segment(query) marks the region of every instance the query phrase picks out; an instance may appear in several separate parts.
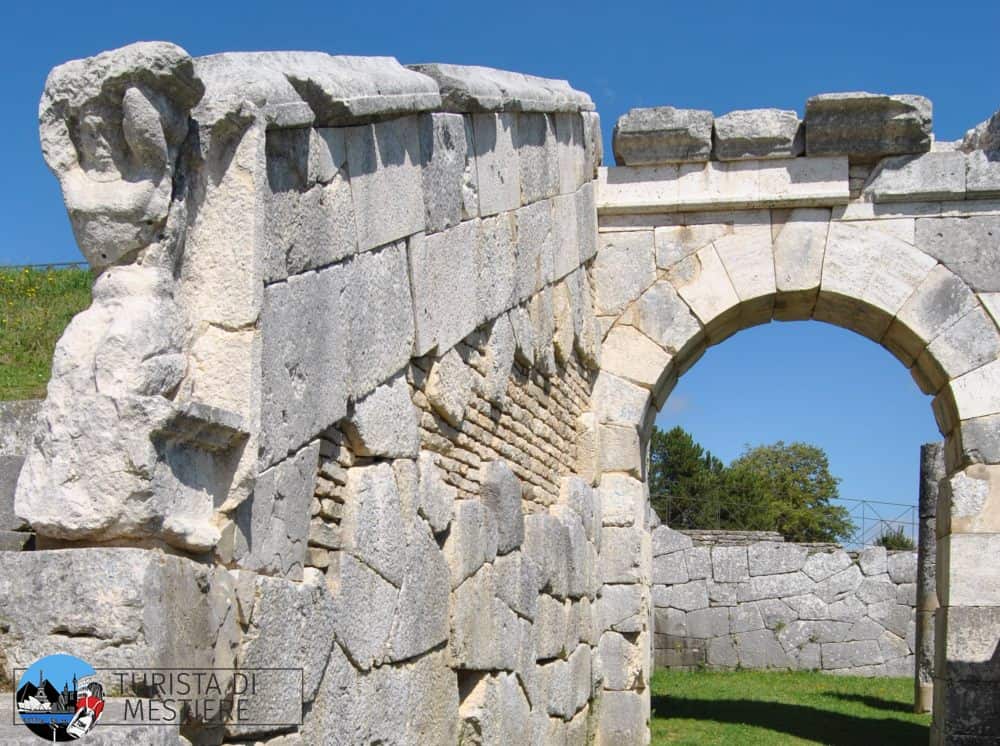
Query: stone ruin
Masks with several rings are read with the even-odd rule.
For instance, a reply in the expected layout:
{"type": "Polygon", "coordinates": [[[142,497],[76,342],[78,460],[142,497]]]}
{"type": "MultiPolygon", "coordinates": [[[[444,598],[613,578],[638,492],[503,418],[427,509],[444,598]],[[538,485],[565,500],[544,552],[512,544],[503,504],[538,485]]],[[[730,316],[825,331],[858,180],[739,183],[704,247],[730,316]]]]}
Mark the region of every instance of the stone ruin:
{"type": "Polygon", "coordinates": [[[483,68],[294,52],[221,54],[196,59],[170,43],[142,43],[63,65],[50,73],[39,110],[43,155],[59,180],[79,247],[98,274],[92,306],[74,319],[56,347],[52,377],[16,487],[16,514],[31,527],[35,550],[0,553],[0,647],[9,669],[61,650],[99,666],[216,668],[290,666],[302,668],[302,704],[274,695],[255,699],[257,722],[301,723],[282,727],[196,724],[132,735],[140,742],[308,744],[427,743],[645,744],[649,739],[654,544],[643,456],[655,416],[677,380],[709,346],[754,323],[811,318],[838,324],[878,341],[907,366],[932,403],[946,446],[938,512],[933,744],[996,744],[1000,576],[1000,116],[956,144],[933,142],[930,103],[921,97],[839,93],[809,99],[805,119],[772,110],[713,114],[664,108],[629,112],[615,127],[616,168],[602,168],[600,123],[588,96],[559,81],[483,68]]]}

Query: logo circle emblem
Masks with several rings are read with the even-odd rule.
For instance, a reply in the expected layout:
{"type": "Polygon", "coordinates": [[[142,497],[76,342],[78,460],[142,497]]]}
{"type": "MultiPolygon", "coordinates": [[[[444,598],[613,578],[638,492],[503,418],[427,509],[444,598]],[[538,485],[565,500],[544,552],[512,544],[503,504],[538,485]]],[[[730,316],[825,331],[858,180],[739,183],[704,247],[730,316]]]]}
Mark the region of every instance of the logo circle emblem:
{"type": "Polygon", "coordinates": [[[20,722],[38,736],[49,742],[61,742],[77,740],[89,733],[99,720],[104,708],[104,691],[94,669],[84,661],[71,655],[55,654],[38,659],[20,677],[15,695],[15,705],[20,722]]]}

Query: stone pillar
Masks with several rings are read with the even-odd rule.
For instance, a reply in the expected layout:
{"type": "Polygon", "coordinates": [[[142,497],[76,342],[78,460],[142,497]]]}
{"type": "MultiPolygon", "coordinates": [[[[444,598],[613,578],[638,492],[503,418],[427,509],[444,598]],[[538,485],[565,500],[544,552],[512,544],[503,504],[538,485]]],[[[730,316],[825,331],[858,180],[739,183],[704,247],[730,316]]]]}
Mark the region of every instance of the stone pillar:
{"type": "Polygon", "coordinates": [[[914,712],[929,712],[932,708],[933,699],[934,627],[934,614],[938,606],[935,577],[936,555],[936,517],[939,483],[946,475],[943,443],[929,443],[921,446],[920,455],[919,502],[919,537],[918,544],[915,648],[916,662],[914,673],[914,712]]]}

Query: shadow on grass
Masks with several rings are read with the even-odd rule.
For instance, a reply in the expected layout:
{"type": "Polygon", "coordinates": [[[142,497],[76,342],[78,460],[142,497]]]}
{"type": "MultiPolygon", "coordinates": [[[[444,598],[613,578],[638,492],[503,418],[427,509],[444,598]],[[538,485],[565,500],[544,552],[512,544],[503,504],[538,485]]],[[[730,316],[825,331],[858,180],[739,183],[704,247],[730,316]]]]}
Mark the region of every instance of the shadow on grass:
{"type": "Polygon", "coordinates": [[[676,719],[691,719],[757,727],[832,746],[857,746],[861,744],[918,744],[928,742],[928,727],[895,719],[878,719],[853,716],[812,707],[755,700],[695,699],[665,695],[651,697],[654,716],[665,720],[676,719]]]}
{"type": "Polygon", "coordinates": [[[827,692],[823,695],[844,701],[860,703],[872,709],[878,709],[904,713],[913,713],[913,705],[872,696],[837,692],[827,692]]]}

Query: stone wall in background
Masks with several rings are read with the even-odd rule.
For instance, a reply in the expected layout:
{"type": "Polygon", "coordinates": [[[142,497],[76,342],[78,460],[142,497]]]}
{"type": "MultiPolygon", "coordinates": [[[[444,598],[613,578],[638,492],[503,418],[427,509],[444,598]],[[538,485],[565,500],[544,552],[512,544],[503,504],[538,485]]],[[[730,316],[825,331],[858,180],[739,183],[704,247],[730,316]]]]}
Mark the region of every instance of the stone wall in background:
{"type": "Polygon", "coordinates": [[[37,423],[42,401],[36,400],[0,402],[0,551],[17,551],[30,545],[33,539],[26,522],[15,514],[14,505],[16,484],[37,423]]]}
{"type": "Polygon", "coordinates": [[[753,537],[751,532],[678,532],[661,525],[653,531],[654,665],[673,668],[822,670],[832,673],[868,676],[912,676],[914,671],[915,628],[916,552],[888,552],[882,547],[870,547],[857,554],[847,553],[836,545],[798,544],[753,537]]]}

